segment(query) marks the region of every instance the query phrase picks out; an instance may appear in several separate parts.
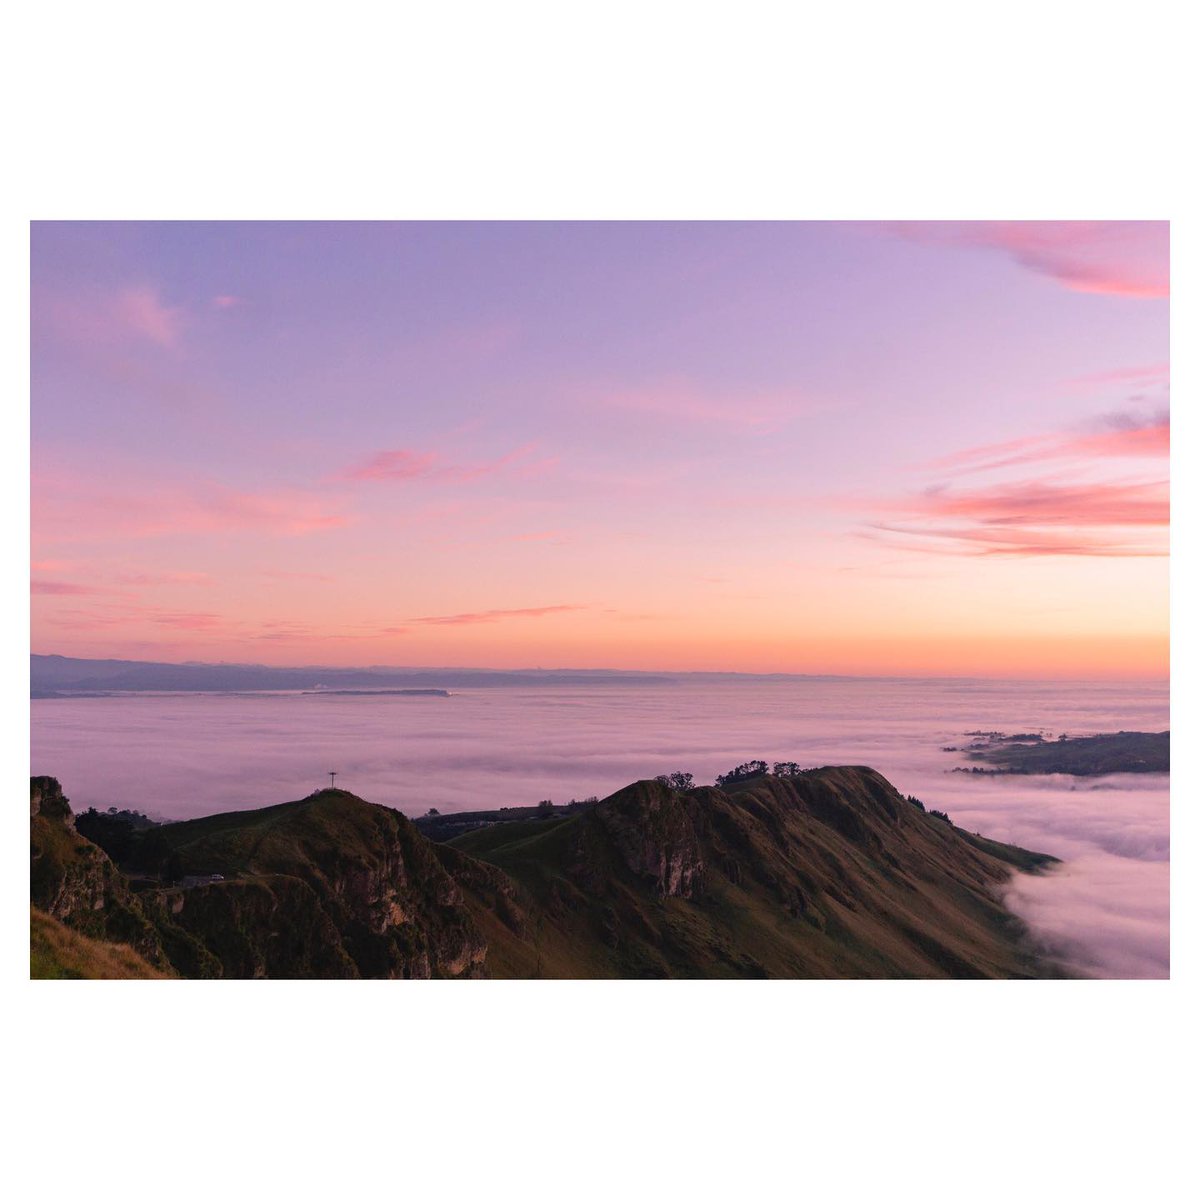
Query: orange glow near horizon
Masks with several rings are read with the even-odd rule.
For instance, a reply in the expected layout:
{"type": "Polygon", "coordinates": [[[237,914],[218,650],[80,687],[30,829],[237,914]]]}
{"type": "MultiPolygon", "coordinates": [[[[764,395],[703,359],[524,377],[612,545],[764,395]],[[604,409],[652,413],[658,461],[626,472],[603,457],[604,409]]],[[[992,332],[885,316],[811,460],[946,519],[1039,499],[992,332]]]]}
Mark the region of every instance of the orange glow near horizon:
{"type": "Polygon", "coordinates": [[[920,224],[518,225],[34,225],[33,252],[32,648],[81,657],[306,665],[472,666],[1076,679],[1159,679],[1168,673],[1169,398],[1166,226],[1156,223],[957,222],[920,224]]]}

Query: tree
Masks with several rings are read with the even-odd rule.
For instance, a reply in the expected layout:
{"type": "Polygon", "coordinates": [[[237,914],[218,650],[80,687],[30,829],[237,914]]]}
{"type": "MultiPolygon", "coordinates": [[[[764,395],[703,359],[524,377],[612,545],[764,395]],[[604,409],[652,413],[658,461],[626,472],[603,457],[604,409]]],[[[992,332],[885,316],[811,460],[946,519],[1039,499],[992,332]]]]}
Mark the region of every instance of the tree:
{"type": "Polygon", "coordinates": [[[424,816],[429,817],[435,817],[440,816],[439,810],[435,807],[431,807],[424,816]]]}
{"type": "Polygon", "coordinates": [[[694,787],[693,774],[685,772],[675,772],[656,776],[656,781],[678,791],[692,791],[694,787]]]}
{"type": "Polygon", "coordinates": [[[767,775],[767,763],[762,760],[751,760],[740,765],[724,775],[718,775],[716,779],[716,786],[721,787],[731,783],[767,775]]]}
{"type": "Polygon", "coordinates": [[[772,769],[772,774],[781,778],[794,778],[801,775],[805,772],[796,762],[789,761],[775,763],[772,769]]]}

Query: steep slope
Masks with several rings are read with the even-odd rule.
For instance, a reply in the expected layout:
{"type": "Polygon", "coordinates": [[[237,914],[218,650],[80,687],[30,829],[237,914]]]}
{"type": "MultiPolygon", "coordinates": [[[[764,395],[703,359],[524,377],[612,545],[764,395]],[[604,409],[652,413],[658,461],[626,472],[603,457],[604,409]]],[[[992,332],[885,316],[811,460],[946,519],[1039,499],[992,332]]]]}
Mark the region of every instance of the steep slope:
{"type": "Polygon", "coordinates": [[[1057,972],[1034,956],[1020,922],[1003,907],[998,894],[1013,868],[1043,870],[1056,860],[972,837],[910,803],[875,771],[857,766],[813,771],[795,779],[761,777],[725,791],[707,787],[680,794],[657,782],[636,783],[576,817],[539,830],[539,822],[494,827],[462,836],[450,844],[498,866],[521,884],[531,919],[524,940],[496,939],[490,960],[493,973],[554,976],[855,977],[1027,977],[1057,972]]]}
{"type": "Polygon", "coordinates": [[[160,935],[129,888],[128,881],[101,849],[76,832],[70,807],[57,780],[50,777],[32,777],[30,783],[30,869],[31,903],[67,928],[92,939],[128,945],[137,954],[158,968],[167,965],[160,935]]]}
{"type": "Polygon", "coordinates": [[[160,979],[169,977],[167,973],[153,966],[128,946],[90,938],[68,927],[53,917],[31,905],[30,916],[30,979],[160,979]]]}
{"type": "MultiPolygon", "coordinates": [[[[160,888],[141,894],[144,903],[200,941],[220,962],[223,975],[245,977],[456,977],[482,974],[487,945],[463,899],[460,882],[432,846],[401,813],[363,801],[341,790],[326,789],[304,800],[249,812],[226,814],[163,826],[140,839],[126,867],[174,879],[224,877],[198,886],[160,888]]],[[[482,864],[472,864],[469,873],[494,898],[511,889],[499,872],[482,864]]]]}

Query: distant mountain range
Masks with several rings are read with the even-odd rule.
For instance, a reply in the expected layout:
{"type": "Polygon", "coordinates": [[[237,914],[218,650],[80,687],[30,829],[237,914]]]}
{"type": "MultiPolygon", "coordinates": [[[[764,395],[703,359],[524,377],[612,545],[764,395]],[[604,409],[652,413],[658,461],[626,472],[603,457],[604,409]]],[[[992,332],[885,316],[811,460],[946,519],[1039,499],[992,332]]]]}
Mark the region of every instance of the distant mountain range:
{"type": "Polygon", "coordinates": [[[1001,903],[1001,890],[1014,870],[1043,872],[1057,860],[962,831],[866,767],[826,767],[785,778],[762,774],[716,787],[677,789],[659,780],[638,782],[598,802],[569,808],[475,813],[478,828],[445,841],[430,840],[419,823],[341,790],[326,789],[298,802],[156,826],[117,813],[74,815],[54,778],[31,779],[31,974],[38,977],[511,978],[1028,978],[1063,974],[1033,944],[1024,925],[1001,903]]]}
{"type": "Polygon", "coordinates": [[[494,670],[470,668],[392,668],[275,667],[251,664],[167,663],[103,659],[86,659],[30,654],[30,698],[43,699],[65,696],[103,695],[112,692],[141,691],[224,692],[290,690],[324,690],[443,689],[459,687],[659,685],[675,682],[671,675],[607,670],[494,670]]]}

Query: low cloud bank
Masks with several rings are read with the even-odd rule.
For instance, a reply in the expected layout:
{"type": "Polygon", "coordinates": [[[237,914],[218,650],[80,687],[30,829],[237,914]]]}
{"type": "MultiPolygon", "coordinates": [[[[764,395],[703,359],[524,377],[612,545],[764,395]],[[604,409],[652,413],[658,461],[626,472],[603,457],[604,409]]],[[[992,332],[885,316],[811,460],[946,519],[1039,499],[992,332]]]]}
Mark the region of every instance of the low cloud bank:
{"type": "Polygon", "coordinates": [[[1086,975],[1104,978],[1167,978],[1169,974],[1169,865],[1165,862],[1144,862],[1082,851],[1049,876],[1016,875],[1005,897],[1009,906],[1031,926],[1043,947],[1086,975]]]}

